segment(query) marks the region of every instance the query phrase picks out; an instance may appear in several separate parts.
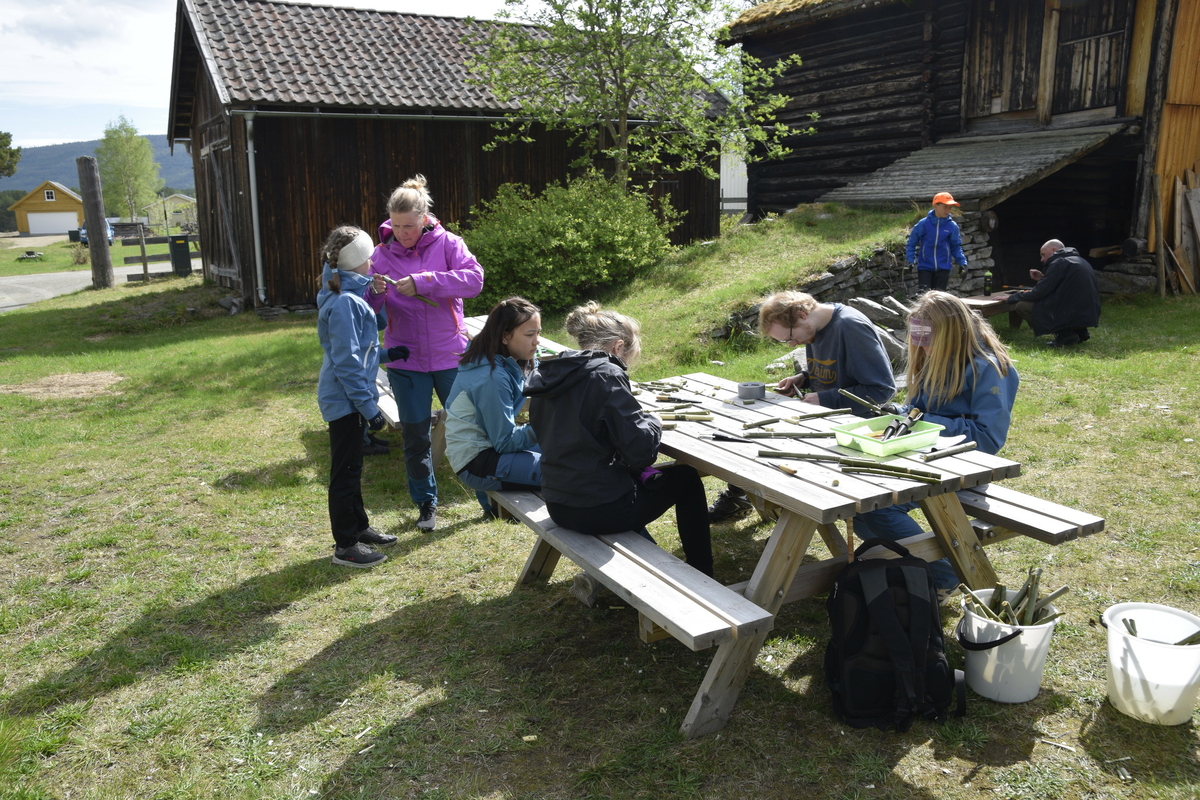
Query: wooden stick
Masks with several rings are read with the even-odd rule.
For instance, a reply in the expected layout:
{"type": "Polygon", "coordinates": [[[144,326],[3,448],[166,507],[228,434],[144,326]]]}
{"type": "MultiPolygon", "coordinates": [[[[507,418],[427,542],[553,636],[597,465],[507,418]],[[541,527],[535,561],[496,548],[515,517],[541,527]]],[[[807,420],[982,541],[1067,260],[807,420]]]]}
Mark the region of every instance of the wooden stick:
{"type": "Polygon", "coordinates": [[[1156,253],[1158,288],[1161,299],[1166,297],[1166,274],[1165,257],[1163,253],[1166,242],[1166,237],[1163,222],[1162,180],[1160,175],[1156,174],[1152,177],[1153,209],[1153,217],[1156,233],[1156,253]]]}
{"type": "Polygon", "coordinates": [[[771,424],[782,422],[782,418],[776,417],[742,424],[743,429],[749,429],[756,428],[771,424]]]}
{"type": "Polygon", "coordinates": [[[854,535],[853,518],[846,519],[847,541],[847,559],[848,563],[852,563],[854,558],[854,552],[855,548],[854,543],[854,535]]]}
{"type": "Polygon", "coordinates": [[[1175,263],[1177,273],[1181,279],[1181,287],[1186,287],[1188,294],[1196,294],[1196,289],[1192,282],[1190,265],[1185,261],[1187,260],[1176,254],[1174,250],[1166,245],[1167,252],[1175,263]]]}
{"type": "Polygon", "coordinates": [[[971,451],[977,448],[977,443],[972,441],[962,443],[957,445],[919,455],[920,461],[927,462],[949,456],[971,451]]]}

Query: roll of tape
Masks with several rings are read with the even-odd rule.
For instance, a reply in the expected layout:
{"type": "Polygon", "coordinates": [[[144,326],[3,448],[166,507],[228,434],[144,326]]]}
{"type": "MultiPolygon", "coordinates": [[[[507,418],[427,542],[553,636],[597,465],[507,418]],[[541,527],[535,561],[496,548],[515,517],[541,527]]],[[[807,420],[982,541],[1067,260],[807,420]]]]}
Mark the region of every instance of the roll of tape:
{"type": "Polygon", "coordinates": [[[738,385],[738,395],[739,399],[765,399],[766,389],[765,384],[758,382],[745,382],[738,385]]]}

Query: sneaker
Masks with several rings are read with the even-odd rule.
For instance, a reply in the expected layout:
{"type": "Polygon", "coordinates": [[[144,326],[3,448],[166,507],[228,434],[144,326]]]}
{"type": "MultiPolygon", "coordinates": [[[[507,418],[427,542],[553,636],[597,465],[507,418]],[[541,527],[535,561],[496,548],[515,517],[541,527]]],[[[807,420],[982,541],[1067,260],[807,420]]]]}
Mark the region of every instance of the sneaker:
{"type": "Polygon", "coordinates": [[[711,524],[747,516],[753,511],[753,506],[742,490],[730,487],[720,492],[716,500],[708,509],[708,517],[711,524]]]}
{"type": "Polygon", "coordinates": [[[388,447],[372,443],[363,445],[363,456],[374,455],[386,455],[390,453],[390,449],[388,447]]]}
{"type": "Polygon", "coordinates": [[[416,524],[419,529],[429,531],[433,531],[436,526],[436,505],[431,501],[427,501],[420,504],[420,511],[418,520],[416,524]]]}
{"type": "Polygon", "coordinates": [[[398,540],[397,536],[389,534],[384,534],[379,532],[372,527],[368,527],[357,534],[359,543],[367,545],[382,546],[387,546],[395,544],[398,540]]]}
{"type": "Polygon", "coordinates": [[[332,564],[359,568],[370,568],[387,560],[386,556],[373,550],[362,543],[357,543],[349,547],[335,549],[332,559],[332,564]]]}
{"type": "Polygon", "coordinates": [[[597,598],[602,587],[600,582],[585,572],[580,572],[574,576],[570,590],[570,594],[586,606],[592,608],[596,606],[597,598]]]}

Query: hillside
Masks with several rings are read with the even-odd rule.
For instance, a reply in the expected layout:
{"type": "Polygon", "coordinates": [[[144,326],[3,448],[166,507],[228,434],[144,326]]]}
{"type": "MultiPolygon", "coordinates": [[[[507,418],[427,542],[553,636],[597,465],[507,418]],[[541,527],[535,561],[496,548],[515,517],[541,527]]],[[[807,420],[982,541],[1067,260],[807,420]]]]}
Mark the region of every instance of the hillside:
{"type": "MultiPolygon", "coordinates": [[[[79,156],[94,155],[100,140],[23,148],[17,171],[12,177],[0,179],[0,191],[18,189],[28,193],[46,180],[53,180],[71,188],[77,187],[79,183],[76,160],[79,156]]],[[[165,135],[151,135],[146,137],[153,147],[155,157],[161,168],[160,175],[167,186],[193,194],[194,182],[191,157],[182,146],[176,147],[172,156],[165,135]]]]}

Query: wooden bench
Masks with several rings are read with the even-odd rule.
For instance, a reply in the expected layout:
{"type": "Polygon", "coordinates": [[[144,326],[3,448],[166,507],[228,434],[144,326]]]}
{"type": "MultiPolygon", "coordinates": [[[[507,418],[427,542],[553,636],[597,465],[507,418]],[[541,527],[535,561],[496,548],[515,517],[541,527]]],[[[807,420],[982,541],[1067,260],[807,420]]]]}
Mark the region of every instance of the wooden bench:
{"type": "Polygon", "coordinates": [[[550,578],[562,554],[639,611],[639,632],[644,641],[654,641],[659,628],[696,651],[738,639],[764,634],[773,628],[774,615],[683,562],[633,531],[603,536],[586,535],[557,526],[550,518],[543,501],[532,492],[498,491],[488,493],[494,501],[532,529],[538,537],[516,586],[550,578]]]}
{"type": "Polygon", "coordinates": [[[981,542],[992,543],[1022,535],[1053,545],[1102,531],[1106,521],[1099,517],[994,484],[986,484],[957,492],[960,501],[968,516],[974,517],[972,524],[981,542]]]}

